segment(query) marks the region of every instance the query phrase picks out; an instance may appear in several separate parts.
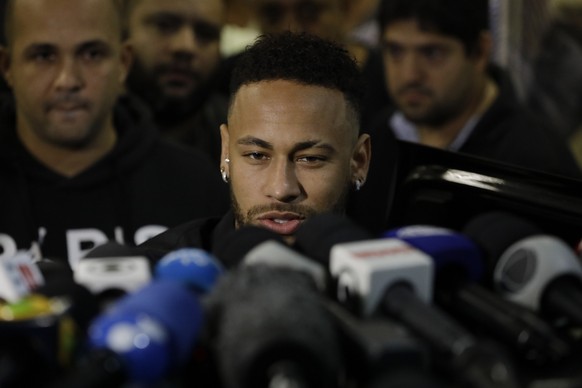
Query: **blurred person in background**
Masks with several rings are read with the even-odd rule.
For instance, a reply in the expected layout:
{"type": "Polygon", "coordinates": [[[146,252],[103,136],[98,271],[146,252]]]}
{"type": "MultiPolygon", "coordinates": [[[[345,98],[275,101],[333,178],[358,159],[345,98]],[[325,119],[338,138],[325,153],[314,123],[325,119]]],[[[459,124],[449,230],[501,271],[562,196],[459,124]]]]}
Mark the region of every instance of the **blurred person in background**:
{"type": "Polygon", "coordinates": [[[569,143],[580,165],[582,165],[582,29],[582,0],[548,0],[548,6],[550,19],[546,29],[538,43],[538,52],[532,63],[532,72],[527,90],[526,103],[544,122],[558,133],[569,143]]]}
{"type": "Polygon", "coordinates": [[[358,197],[354,212],[364,225],[377,224],[378,211],[366,205],[372,203],[387,203],[393,189],[387,177],[391,176],[398,161],[394,156],[398,149],[398,140],[476,156],[533,170],[580,179],[582,174],[566,142],[532,114],[518,98],[507,71],[491,63],[492,38],[489,29],[489,5],[487,0],[383,0],[378,11],[383,57],[388,91],[393,103],[375,117],[370,134],[372,138],[372,160],[367,184],[358,197]]]}
{"type": "Polygon", "coordinates": [[[128,89],[142,98],[151,109],[155,123],[165,137],[182,144],[202,150],[217,164],[219,160],[220,150],[219,126],[226,121],[228,93],[225,89],[217,86],[217,72],[222,62],[220,47],[221,32],[225,21],[225,7],[224,0],[126,0],[128,38],[135,56],[135,62],[128,76],[128,89]]]}
{"type": "Polygon", "coordinates": [[[33,250],[42,257],[65,262],[73,268],[84,253],[94,246],[113,240],[133,246],[171,227],[192,218],[220,214],[228,207],[228,193],[221,184],[218,171],[203,154],[182,149],[161,139],[150,118],[131,98],[123,95],[125,81],[132,59],[130,47],[123,43],[121,5],[117,0],[13,0],[6,3],[6,46],[0,50],[1,69],[15,99],[1,106],[0,161],[0,203],[3,211],[0,220],[0,257],[13,255],[19,250],[33,250]]]}

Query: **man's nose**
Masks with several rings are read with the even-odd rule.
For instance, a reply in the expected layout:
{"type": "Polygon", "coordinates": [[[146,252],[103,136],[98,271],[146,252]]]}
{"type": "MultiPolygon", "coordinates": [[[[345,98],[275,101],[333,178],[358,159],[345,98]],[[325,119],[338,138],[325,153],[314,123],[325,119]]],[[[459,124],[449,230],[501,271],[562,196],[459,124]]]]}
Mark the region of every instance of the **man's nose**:
{"type": "Polygon", "coordinates": [[[296,173],[295,167],[292,162],[287,160],[274,162],[269,167],[269,172],[266,184],[266,192],[267,196],[281,202],[289,203],[294,201],[302,195],[302,189],[296,173]]]}
{"type": "Polygon", "coordinates": [[[67,91],[75,91],[80,89],[83,87],[84,83],[82,72],[80,68],[80,64],[73,58],[64,58],[61,62],[59,67],[57,76],[55,80],[55,85],[58,90],[67,91]]]}
{"type": "Polygon", "coordinates": [[[198,43],[197,38],[195,32],[191,26],[187,25],[183,25],[178,29],[172,37],[170,47],[171,51],[175,53],[179,53],[189,55],[193,55],[198,48],[198,43]]]}

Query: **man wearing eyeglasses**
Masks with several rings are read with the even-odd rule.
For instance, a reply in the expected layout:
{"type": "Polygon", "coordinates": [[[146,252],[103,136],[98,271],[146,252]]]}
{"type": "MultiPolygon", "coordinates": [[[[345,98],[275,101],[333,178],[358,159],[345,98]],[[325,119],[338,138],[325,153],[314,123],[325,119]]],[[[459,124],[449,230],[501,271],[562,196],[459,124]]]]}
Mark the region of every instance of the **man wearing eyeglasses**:
{"type": "Polygon", "coordinates": [[[201,149],[217,162],[220,154],[220,141],[219,126],[226,120],[227,102],[227,95],[218,91],[214,84],[216,71],[221,63],[220,46],[220,37],[225,15],[225,6],[222,0],[126,0],[126,19],[130,44],[133,48],[136,60],[128,78],[128,88],[142,98],[152,109],[155,122],[165,136],[181,143],[201,149]]]}

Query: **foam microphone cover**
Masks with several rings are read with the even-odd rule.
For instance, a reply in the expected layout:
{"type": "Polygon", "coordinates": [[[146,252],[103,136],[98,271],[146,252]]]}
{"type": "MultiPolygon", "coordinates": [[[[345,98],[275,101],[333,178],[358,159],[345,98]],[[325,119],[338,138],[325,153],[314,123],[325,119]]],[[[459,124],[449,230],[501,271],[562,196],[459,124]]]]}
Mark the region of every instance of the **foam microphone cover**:
{"type": "Polygon", "coordinates": [[[213,326],[213,332],[218,368],[226,388],[255,388],[268,387],[273,380],[287,374],[300,386],[324,388],[336,386],[342,365],[341,353],[336,330],[329,313],[325,308],[313,283],[303,274],[286,269],[273,268],[262,265],[240,267],[224,276],[208,299],[209,311],[209,325],[213,326]]]}
{"type": "Polygon", "coordinates": [[[474,218],[466,224],[463,233],[466,235],[483,250],[487,266],[488,275],[492,275],[494,269],[498,260],[509,246],[518,241],[531,236],[541,234],[540,230],[534,225],[517,216],[507,212],[495,211],[482,214],[474,218]]]}
{"type": "Polygon", "coordinates": [[[182,248],[170,252],[161,258],[154,268],[154,275],[157,280],[164,279],[180,282],[195,292],[201,295],[209,292],[214,286],[217,280],[222,274],[224,270],[222,264],[212,255],[202,249],[194,248],[182,248]]]}
{"type": "Polygon", "coordinates": [[[265,228],[254,226],[245,226],[232,231],[224,236],[221,243],[216,245],[212,253],[219,258],[226,268],[233,268],[238,266],[243,260],[247,253],[260,244],[267,241],[271,240],[285,244],[281,236],[265,228]]]}
{"type": "Polygon", "coordinates": [[[312,217],[306,220],[297,231],[295,245],[297,249],[303,252],[309,252],[309,256],[321,263],[327,266],[329,263],[330,252],[333,246],[341,243],[367,240],[373,237],[345,216],[332,213],[324,213],[312,217]]]}

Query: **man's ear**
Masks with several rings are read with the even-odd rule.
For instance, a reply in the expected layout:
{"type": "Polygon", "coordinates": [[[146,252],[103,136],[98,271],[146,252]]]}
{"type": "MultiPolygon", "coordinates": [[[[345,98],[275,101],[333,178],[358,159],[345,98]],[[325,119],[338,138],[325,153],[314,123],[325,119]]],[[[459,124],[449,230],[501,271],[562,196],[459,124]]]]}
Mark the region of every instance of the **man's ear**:
{"type": "Polygon", "coordinates": [[[126,80],[134,60],[134,51],[133,47],[129,41],[125,41],[121,47],[120,56],[120,60],[122,68],[120,81],[123,85],[126,80]]]}
{"type": "Polygon", "coordinates": [[[491,33],[487,31],[483,31],[480,35],[477,49],[475,53],[475,59],[479,67],[482,71],[486,71],[491,59],[493,47],[493,38],[491,33]]]}
{"type": "Polygon", "coordinates": [[[0,46],[0,70],[7,84],[11,87],[13,86],[13,82],[11,70],[11,59],[8,47],[0,46]]]}
{"type": "Polygon", "coordinates": [[[366,134],[362,134],[359,138],[354,149],[351,162],[351,170],[353,180],[360,180],[363,184],[366,180],[369,168],[371,157],[371,139],[370,135],[366,134]]]}
{"type": "Polygon", "coordinates": [[[220,166],[221,170],[224,169],[228,176],[230,175],[229,166],[229,162],[230,157],[229,152],[229,130],[227,124],[223,124],[220,126],[221,142],[221,155],[220,166]]]}

